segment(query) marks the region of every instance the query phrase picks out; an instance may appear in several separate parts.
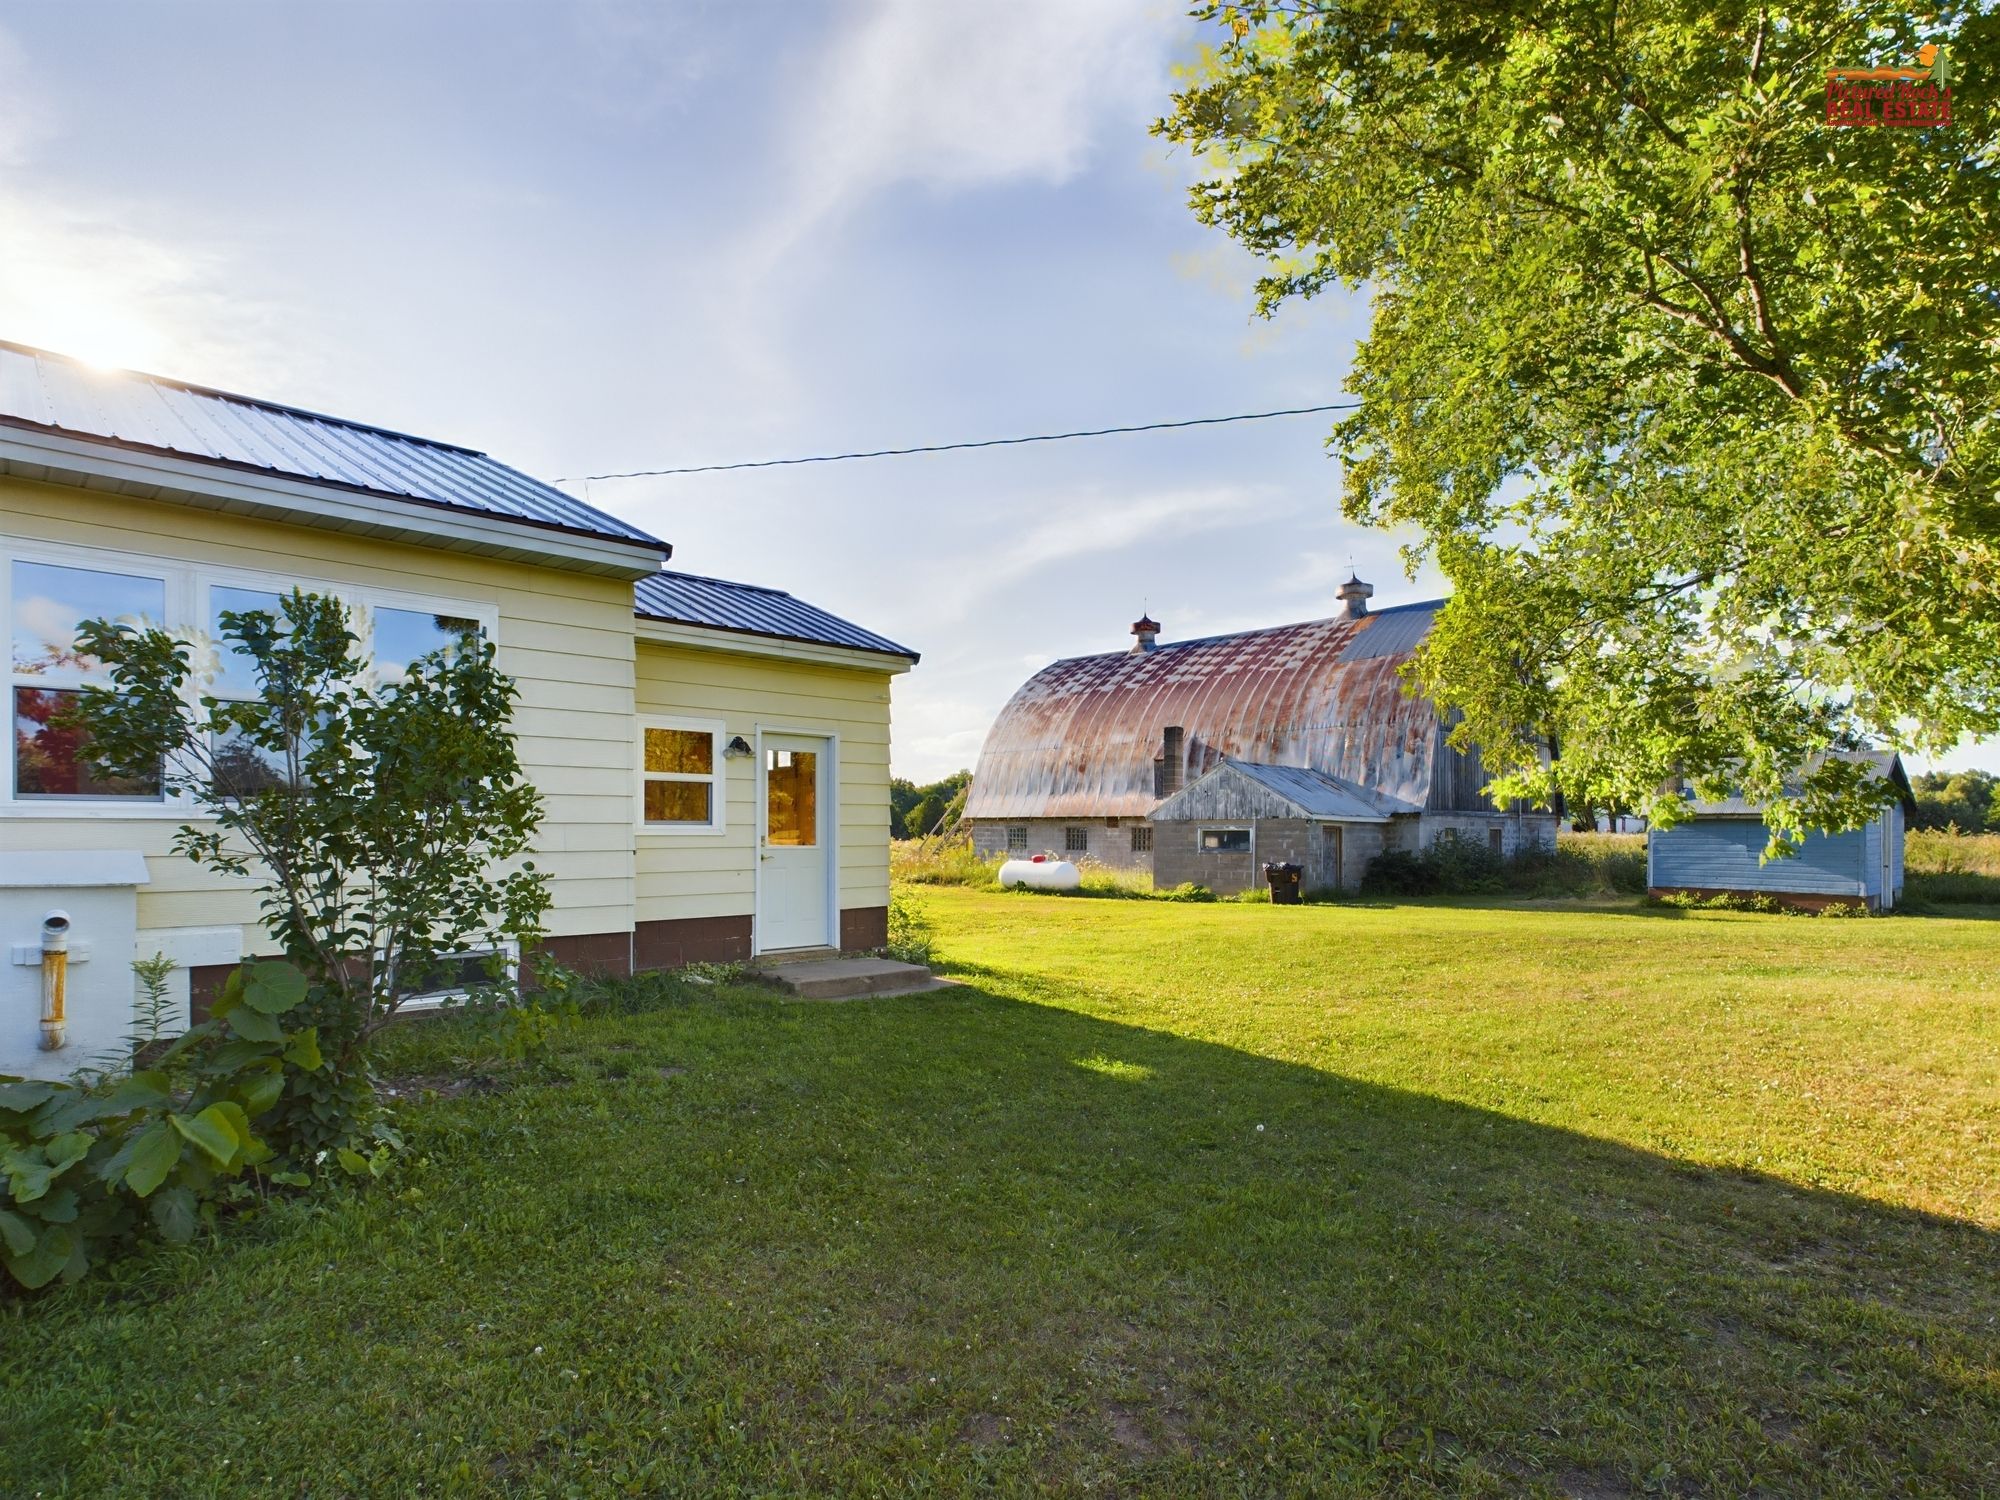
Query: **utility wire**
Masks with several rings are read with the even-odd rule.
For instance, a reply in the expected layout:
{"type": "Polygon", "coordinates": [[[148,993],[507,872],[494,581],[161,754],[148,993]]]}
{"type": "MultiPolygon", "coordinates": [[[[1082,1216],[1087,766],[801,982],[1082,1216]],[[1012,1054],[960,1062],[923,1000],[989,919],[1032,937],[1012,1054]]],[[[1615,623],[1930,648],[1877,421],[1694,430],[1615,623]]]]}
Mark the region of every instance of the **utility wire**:
{"type": "Polygon", "coordinates": [[[559,479],[557,483],[583,482],[680,475],[847,461],[1019,445],[1224,424],[1351,409],[1361,403],[1350,401],[1231,415],[982,440],[964,441],[874,450],[588,475],[559,479]]]}

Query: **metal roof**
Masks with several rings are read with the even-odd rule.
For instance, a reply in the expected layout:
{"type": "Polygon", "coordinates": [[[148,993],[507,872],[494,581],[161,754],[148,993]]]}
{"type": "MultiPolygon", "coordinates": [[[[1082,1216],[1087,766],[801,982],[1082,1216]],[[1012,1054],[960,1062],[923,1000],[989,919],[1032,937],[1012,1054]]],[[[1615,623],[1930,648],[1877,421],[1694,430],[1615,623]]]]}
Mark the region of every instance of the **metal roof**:
{"type": "Polygon", "coordinates": [[[1154,768],[1165,727],[1182,727],[1186,784],[1230,758],[1270,766],[1312,767],[1403,810],[1435,805],[1449,751],[1435,709],[1425,700],[1405,693],[1399,670],[1425,638],[1443,601],[1427,601],[1342,617],[1055,662],[1029,679],[1000,713],[979,756],[966,808],[967,818],[1145,815],[1155,807],[1154,768]]]}
{"type": "Polygon", "coordinates": [[[917,661],[918,653],[779,590],[665,570],[638,581],[635,590],[635,610],[639,616],[722,630],[886,654],[917,661]]]}
{"type": "MultiPolygon", "coordinates": [[[[1915,814],[1915,798],[1905,769],[1897,752],[1879,749],[1828,752],[1833,758],[1870,766],[1878,779],[1887,782],[1908,813],[1915,814]]],[[[1765,804],[1752,802],[1737,793],[1719,802],[1696,801],[1691,788],[1682,793],[1693,816],[1763,818],[1765,804]]],[[[1813,756],[1808,769],[1816,769],[1828,756],[1813,756]]]]}
{"type": "Polygon", "coordinates": [[[0,340],[0,424],[47,429],[83,439],[495,516],[530,525],[667,548],[659,539],[475,450],[156,376],[93,367],[60,355],[0,340]]]}
{"type": "Polygon", "coordinates": [[[1181,798],[1199,802],[1198,788],[1213,777],[1238,773],[1272,794],[1295,817],[1357,821],[1381,821],[1394,812],[1411,810],[1404,806],[1385,801],[1361,787],[1309,767],[1275,765],[1225,758],[1222,764],[1154,809],[1154,817],[1171,822],[1181,798]]]}

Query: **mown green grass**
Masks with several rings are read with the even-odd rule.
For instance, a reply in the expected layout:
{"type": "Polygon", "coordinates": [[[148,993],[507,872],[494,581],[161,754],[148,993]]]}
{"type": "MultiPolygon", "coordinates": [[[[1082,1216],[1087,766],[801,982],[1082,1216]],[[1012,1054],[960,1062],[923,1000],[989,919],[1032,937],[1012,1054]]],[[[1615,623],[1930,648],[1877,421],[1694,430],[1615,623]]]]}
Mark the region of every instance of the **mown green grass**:
{"type": "MultiPolygon", "coordinates": [[[[938,890],[923,893],[964,989],[899,1000],[814,1007],[728,987],[655,1013],[594,1020],[565,1036],[550,1069],[406,1111],[417,1163],[397,1185],[282,1209],[210,1246],[8,1311],[0,1326],[8,1492],[94,1495],[494,1493],[1741,1494],[1972,1494],[2000,1489],[1999,925],[1935,919],[1836,921],[1614,908],[1184,906],[938,890]]],[[[442,1024],[403,1033],[400,1066],[441,1074],[467,1034],[442,1024]]]]}

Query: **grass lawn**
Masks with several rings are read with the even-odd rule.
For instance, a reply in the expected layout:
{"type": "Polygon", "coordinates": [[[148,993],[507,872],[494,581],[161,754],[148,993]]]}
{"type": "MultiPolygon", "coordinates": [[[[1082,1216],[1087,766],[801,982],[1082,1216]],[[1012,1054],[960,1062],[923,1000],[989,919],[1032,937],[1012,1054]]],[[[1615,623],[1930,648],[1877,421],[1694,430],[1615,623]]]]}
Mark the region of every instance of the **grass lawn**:
{"type": "MultiPolygon", "coordinates": [[[[10,1495],[800,1493],[1973,1495],[2000,1491],[2000,922],[1909,918],[1837,921],[1611,908],[1189,906],[934,890],[923,895],[963,989],[901,1000],[787,1005],[752,987],[699,991],[672,1008],[571,1029],[548,1068],[405,1110],[416,1162],[398,1181],[347,1197],[288,1205],[208,1246],[0,1311],[1,1490],[10,1495]]],[[[470,1033],[442,1022],[403,1030],[398,1066],[443,1074],[470,1033]]]]}

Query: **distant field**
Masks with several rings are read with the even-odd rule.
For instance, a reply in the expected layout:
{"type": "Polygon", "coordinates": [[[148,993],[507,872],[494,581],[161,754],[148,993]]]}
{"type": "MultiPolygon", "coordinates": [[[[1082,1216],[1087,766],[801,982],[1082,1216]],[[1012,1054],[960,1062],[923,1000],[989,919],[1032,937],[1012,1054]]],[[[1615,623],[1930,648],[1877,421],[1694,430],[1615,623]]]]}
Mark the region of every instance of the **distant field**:
{"type": "Polygon", "coordinates": [[[482,1082],[406,1111],[413,1164],[367,1193],[283,1206],[226,1237],[0,1313],[5,1493],[85,1496],[798,1494],[1947,1496],[2000,1491],[2000,923],[1933,918],[1827,921],[1586,903],[1264,906],[1050,898],[937,887],[918,893],[963,988],[890,1001],[791,1005],[752,985],[666,986],[659,1010],[583,1022],[542,1069],[504,1066],[456,1021],[407,1027],[390,1049],[393,1072],[482,1082]]]}

